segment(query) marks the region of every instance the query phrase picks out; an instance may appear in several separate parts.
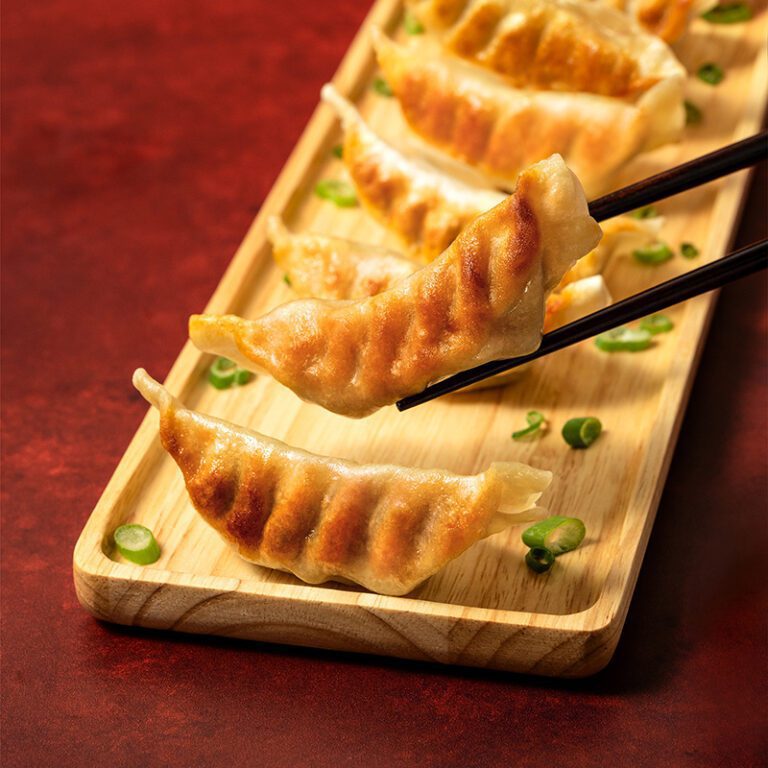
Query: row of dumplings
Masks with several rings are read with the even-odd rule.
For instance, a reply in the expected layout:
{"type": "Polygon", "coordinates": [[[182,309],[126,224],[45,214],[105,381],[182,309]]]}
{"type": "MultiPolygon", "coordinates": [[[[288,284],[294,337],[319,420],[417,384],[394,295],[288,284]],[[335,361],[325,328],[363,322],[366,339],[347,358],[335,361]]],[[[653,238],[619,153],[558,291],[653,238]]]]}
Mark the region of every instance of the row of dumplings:
{"type": "MultiPolygon", "coordinates": [[[[200,315],[190,318],[190,338],[201,350],[230,358],[247,369],[268,373],[302,398],[345,416],[363,417],[439,379],[488,360],[525,354],[539,347],[542,333],[610,302],[600,271],[610,255],[655,239],[661,220],[616,219],[601,229],[589,215],[586,194],[598,194],[633,155],[679,137],[684,121],[682,94],[685,72],[665,43],[618,10],[596,0],[412,0],[406,4],[427,33],[407,46],[373,31],[378,61],[413,136],[401,147],[384,140],[330,84],[321,97],[336,110],[343,129],[343,161],[363,208],[401,242],[402,252],[319,233],[291,233],[277,217],[267,224],[275,258],[299,297],[257,319],[200,315]],[[455,175],[453,162],[473,168],[455,175]]],[[[485,472],[468,478],[445,471],[362,465],[309,454],[245,429],[189,411],[141,369],[134,376],[135,387],[161,411],[161,442],[179,465],[195,508],[247,561],[291,572],[310,584],[331,580],[355,583],[384,594],[406,594],[478,540],[508,526],[542,516],[536,505],[552,474],[513,462],[496,462],[485,472]]],[[[673,14],[647,15],[647,9],[665,7],[657,1],[632,4],[632,12],[664,30],[668,39],[680,32],[679,1],[673,14]]]]}

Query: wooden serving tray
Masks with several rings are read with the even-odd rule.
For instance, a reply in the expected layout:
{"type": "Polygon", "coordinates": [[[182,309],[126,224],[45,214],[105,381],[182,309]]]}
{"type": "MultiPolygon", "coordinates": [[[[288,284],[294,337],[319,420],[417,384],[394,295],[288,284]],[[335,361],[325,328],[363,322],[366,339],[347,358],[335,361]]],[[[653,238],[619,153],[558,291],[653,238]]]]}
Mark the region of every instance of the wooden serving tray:
{"type": "MultiPolygon", "coordinates": [[[[712,294],[668,310],[676,330],[658,338],[652,350],[637,354],[604,354],[588,342],[541,360],[508,387],[448,397],[400,414],[391,406],[364,420],[350,420],[304,402],[265,375],[247,386],[220,392],[205,381],[211,358],[186,344],[165,383],[188,407],[223,418],[316,453],[370,462],[441,468],[472,474],[499,460],[518,460],[554,472],[554,481],[541,502],[553,513],[583,518],[589,535],[581,548],[561,558],[548,574],[537,577],[523,563],[525,549],[517,528],[482,541],[406,597],[386,597],[336,583],[309,587],[290,575],[246,563],[201,520],[189,502],[179,470],[159,445],[157,412],[149,411],[81,534],[74,553],[75,584],[80,602],[98,618],[118,623],[553,675],[585,676],[605,666],[617,644],[656,511],[715,298],[712,294]],[[146,568],[127,563],[115,552],[111,537],[116,526],[133,520],[152,528],[163,549],[159,562],[146,568]],[[558,432],[568,417],[594,414],[604,423],[605,433],[587,452],[568,449],[558,432]],[[509,434],[523,425],[529,409],[545,412],[552,426],[548,434],[533,443],[514,443],[509,434]]],[[[266,217],[279,212],[291,229],[349,236],[358,240],[396,245],[361,209],[341,209],[312,195],[317,179],[342,176],[343,168],[330,151],[341,135],[331,108],[320,105],[205,311],[256,316],[294,297],[274,265],[265,235],[266,217]]],[[[704,123],[687,128],[683,142],[645,156],[628,167],[625,180],[640,178],[754,133],[761,123],[768,80],[765,11],[746,24],[719,27],[698,20],[676,51],[690,72],[706,61],[716,60],[728,74],[717,88],[690,78],[688,97],[704,110],[704,123]]],[[[744,172],[659,204],[666,221],[661,235],[676,251],[682,239],[697,244],[702,254],[692,262],[678,257],[656,268],[625,259],[614,260],[604,275],[616,300],[723,254],[729,248],[748,177],[744,172]]],[[[358,33],[333,82],[356,103],[374,126],[392,128],[396,104],[370,90],[375,67],[368,30],[374,23],[395,34],[403,11],[396,0],[379,0],[358,33]]]]}

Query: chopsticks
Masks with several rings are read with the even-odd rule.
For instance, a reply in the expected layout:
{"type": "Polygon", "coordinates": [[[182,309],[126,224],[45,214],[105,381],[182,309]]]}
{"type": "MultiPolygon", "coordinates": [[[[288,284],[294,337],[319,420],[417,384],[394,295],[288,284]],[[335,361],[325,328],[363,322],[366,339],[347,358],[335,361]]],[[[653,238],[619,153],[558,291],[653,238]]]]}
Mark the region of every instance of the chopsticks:
{"type": "MultiPolygon", "coordinates": [[[[489,362],[447,378],[427,387],[420,393],[405,397],[396,403],[398,410],[403,411],[463,388],[619,326],[639,319],[672,305],[723,286],[768,266],[768,240],[762,240],[711,263],[642,292],[544,335],[539,349],[527,355],[489,362]]],[[[589,212],[598,222],[620,215],[753,165],[768,156],[768,130],[755,135],[611,193],[589,203],[589,212]]]]}
{"type": "Polygon", "coordinates": [[[406,397],[396,403],[398,410],[403,411],[534,360],[629,322],[641,319],[662,309],[723,286],[733,281],[768,267],[768,238],[729,254],[722,258],[651,288],[573,322],[544,335],[538,350],[524,356],[489,362],[447,378],[429,386],[420,393],[406,397]]]}
{"type": "Polygon", "coordinates": [[[768,153],[768,130],[652,176],[611,193],[589,203],[589,213],[599,222],[658,201],[750,166],[765,158],[768,153]]]}

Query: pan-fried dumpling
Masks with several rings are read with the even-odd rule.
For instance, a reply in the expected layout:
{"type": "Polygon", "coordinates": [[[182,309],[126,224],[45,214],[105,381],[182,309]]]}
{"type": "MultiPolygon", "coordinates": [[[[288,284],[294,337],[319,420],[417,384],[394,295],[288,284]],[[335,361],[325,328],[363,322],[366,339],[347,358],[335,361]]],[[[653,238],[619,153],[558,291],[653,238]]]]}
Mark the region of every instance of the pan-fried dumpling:
{"type": "Polygon", "coordinates": [[[442,256],[382,294],[358,301],[297,300],[281,306],[253,322],[233,316],[193,316],[190,320],[190,338],[201,350],[230,358],[255,371],[264,370],[306,400],[345,415],[360,417],[424,388],[429,383],[485,361],[529,353],[540,345],[545,298],[577,259],[596,245],[601,230],[590,216],[580,183],[557,155],[522,172],[515,190],[507,199],[469,224],[442,256]]]}
{"type": "MultiPolygon", "coordinates": [[[[297,234],[289,232],[278,216],[268,220],[268,234],[273,246],[273,255],[279,266],[283,269],[293,290],[301,297],[338,300],[367,298],[387,290],[409,275],[421,268],[421,264],[381,247],[318,234],[297,234]]],[[[606,285],[598,273],[573,282],[569,281],[560,292],[553,292],[546,299],[544,328],[546,332],[607,306],[611,300],[606,285]]],[[[495,377],[479,383],[487,386],[489,381],[499,384],[495,377]]],[[[589,265],[594,268],[596,261],[589,265]]]]}
{"type": "Polygon", "coordinates": [[[293,573],[305,582],[315,584],[330,580],[354,582],[381,594],[404,595],[479,540],[512,525],[541,518],[541,512],[534,505],[551,480],[551,474],[520,463],[493,462],[487,471],[474,476],[460,476],[444,470],[415,469],[388,465],[362,465],[349,461],[315,455],[217,419],[188,410],[141,368],[134,373],[134,386],[160,411],[160,437],[164,447],[180,467],[193,505],[204,519],[249,562],[293,573]]]}
{"type": "Polygon", "coordinates": [[[525,167],[554,153],[559,153],[581,181],[590,197],[598,195],[610,185],[612,177],[626,162],[639,153],[679,138],[684,127],[683,80],[669,82],[669,86],[654,92],[650,105],[641,98],[637,103],[586,93],[523,90],[509,87],[500,76],[444,53],[426,40],[405,47],[377,33],[374,42],[383,73],[398,100],[407,123],[419,137],[453,158],[478,170],[494,183],[508,186],[525,167]]]}
{"type": "Polygon", "coordinates": [[[686,72],[668,46],[654,35],[644,32],[630,17],[602,3],[587,3],[576,0],[465,0],[451,4],[447,16],[444,0],[411,0],[407,3],[412,12],[448,51],[500,74],[514,87],[547,90],[588,92],[608,96],[634,99],[670,78],[676,79],[678,90],[686,72]]]}
{"type": "Polygon", "coordinates": [[[500,202],[505,197],[501,192],[471,186],[451,177],[417,158],[405,156],[379,138],[366,124],[353,106],[329,84],[322,88],[322,98],[335,109],[341,120],[344,133],[343,158],[361,203],[371,215],[399,237],[408,248],[410,255],[428,261],[441,254],[469,221],[500,202]]]}

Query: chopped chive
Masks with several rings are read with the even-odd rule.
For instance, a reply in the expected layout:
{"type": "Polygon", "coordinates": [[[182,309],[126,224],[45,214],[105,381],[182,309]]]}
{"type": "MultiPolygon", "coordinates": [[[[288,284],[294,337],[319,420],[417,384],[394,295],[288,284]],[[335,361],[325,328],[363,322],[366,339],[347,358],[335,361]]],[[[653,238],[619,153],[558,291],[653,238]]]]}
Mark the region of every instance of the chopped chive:
{"type": "Polygon", "coordinates": [[[666,243],[659,242],[643,248],[634,250],[633,255],[636,260],[644,264],[659,264],[667,261],[673,257],[673,252],[666,243]]]}
{"type": "Polygon", "coordinates": [[[218,357],[214,362],[209,370],[208,381],[216,388],[222,390],[227,389],[233,386],[239,386],[247,383],[251,380],[252,376],[251,372],[237,367],[236,363],[224,357],[218,357]]]}
{"type": "Polygon", "coordinates": [[[227,389],[233,385],[237,368],[236,364],[232,361],[223,357],[218,357],[211,366],[208,376],[209,381],[216,389],[227,389]]]}
{"type": "Polygon", "coordinates": [[[512,440],[520,440],[537,435],[542,432],[545,424],[545,419],[544,415],[537,411],[529,411],[526,416],[526,420],[529,425],[525,428],[512,433],[512,440]]]}
{"type": "Polygon", "coordinates": [[[584,523],[578,518],[559,516],[552,516],[529,527],[522,533],[522,541],[531,548],[543,548],[548,550],[556,557],[563,553],[575,549],[583,541],[586,531],[584,523]]]}
{"type": "Polygon", "coordinates": [[[340,207],[353,207],[357,205],[357,197],[354,188],[346,181],[330,179],[326,179],[318,182],[315,188],[315,194],[319,197],[330,201],[340,207]]]}
{"type": "Polygon", "coordinates": [[[292,287],[292,282],[290,277],[287,273],[283,275],[283,281],[287,286],[292,287]]]}
{"type": "Polygon", "coordinates": [[[380,76],[374,78],[372,86],[375,92],[382,96],[388,97],[392,97],[394,94],[390,86],[384,78],[380,76]]]}
{"type": "Polygon", "coordinates": [[[715,63],[710,62],[702,65],[698,70],[697,73],[698,78],[704,82],[713,85],[719,84],[723,79],[725,75],[723,69],[715,63]]]}
{"type": "Polygon", "coordinates": [[[159,559],[161,552],[160,548],[151,530],[142,525],[136,524],[127,524],[118,527],[114,532],[113,537],[116,546],[121,555],[132,562],[142,565],[147,565],[155,562],[159,559]]]}
{"type": "Polygon", "coordinates": [[[681,245],[681,255],[685,258],[689,259],[694,258],[699,255],[699,251],[697,247],[693,244],[688,242],[683,242],[681,245]]]}
{"type": "Polygon", "coordinates": [[[656,335],[662,333],[666,333],[670,331],[674,328],[674,324],[666,315],[656,314],[645,318],[640,323],[640,328],[652,335],[656,335]]]}
{"type": "Polygon", "coordinates": [[[711,23],[724,24],[738,23],[750,20],[752,16],[751,8],[745,3],[741,2],[720,4],[702,14],[702,18],[711,23]]]}
{"type": "Polygon", "coordinates": [[[686,116],[686,124],[689,125],[697,124],[702,122],[703,116],[702,112],[696,105],[685,99],[684,104],[686,116]]]}
{"type": "Polygon", "coordinates": [[[658,217],[658,211],[653,205],[649,205],[633,211],[630,215],[634,218],[637,219],[646,219],[658,217]]]}
{"type": "Polygon", "coordinates": [[[601,423],[597,418],[591,417],[582,417],[580,418],[573,418],[567,421],[562,430],[562,435],[567,444],[573,448],[579,449],[586,448],[594,442],[601,433],[602,429],[601,423]]]}
{"type": "Polygon", "coordinates": [[[404,28],[407,34],[412,35],[419,35],[424,33],[424,27],[417,17],[410,11],[406,10],[404,15],[403,22],[404,28]]]}
{"type": "Polygon", "coordinates": [[[651,343],[651,334],[644,330],[636,330],[625,327],[620,327],[599,335],[595,339],[595,344],[601,351],[610,352],[620,352],[624,351],[635,352],[647,349],[651,343]]]}
{"type": "Polygon", "coordinates": [[[528,551],[525,557],[525,562],[530,569],[537,573],[543,573],[549,570],[555,562],[555,556],[551,551],[543,547],[534,547],[528,551]]]}
{"type": "Polygon", "coordinates": [[[336,144],[332,149],[332,155],[340,159],[344,158],[343,157],[343,144],[336,144]]]}

